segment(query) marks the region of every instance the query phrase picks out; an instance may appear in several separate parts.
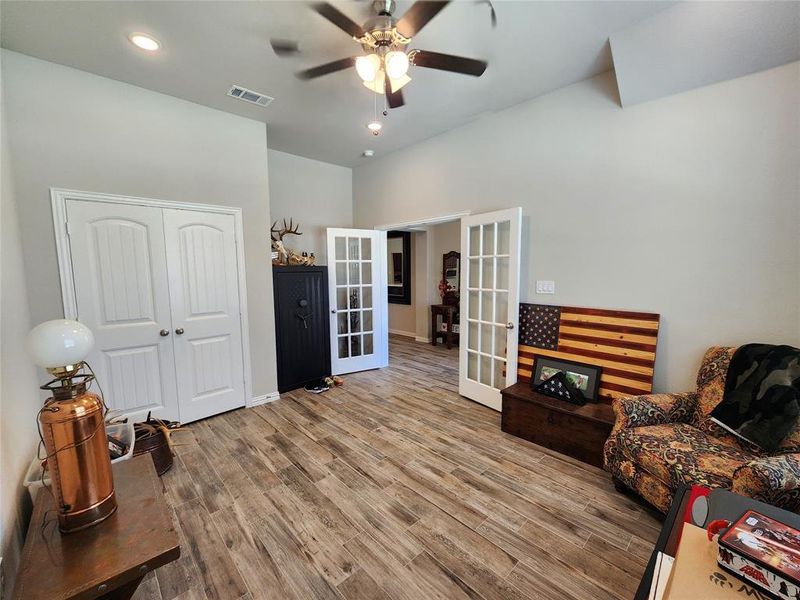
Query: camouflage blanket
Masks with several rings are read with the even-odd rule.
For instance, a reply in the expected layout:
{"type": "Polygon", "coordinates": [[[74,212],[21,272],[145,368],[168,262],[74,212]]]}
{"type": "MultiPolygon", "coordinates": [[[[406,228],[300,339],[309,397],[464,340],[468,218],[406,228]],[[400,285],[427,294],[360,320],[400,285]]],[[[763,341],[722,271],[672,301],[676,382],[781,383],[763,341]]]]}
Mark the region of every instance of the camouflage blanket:
{"type": "Polygon", "coordinates": [[[727,375],[723,400],[711,413],[712,420],[734,434],[757,445],[770,453],[775,451],[794,425],[800,412],[800,349],[785,345],[749,344],[738,348],[731,360],[727,375]]]}

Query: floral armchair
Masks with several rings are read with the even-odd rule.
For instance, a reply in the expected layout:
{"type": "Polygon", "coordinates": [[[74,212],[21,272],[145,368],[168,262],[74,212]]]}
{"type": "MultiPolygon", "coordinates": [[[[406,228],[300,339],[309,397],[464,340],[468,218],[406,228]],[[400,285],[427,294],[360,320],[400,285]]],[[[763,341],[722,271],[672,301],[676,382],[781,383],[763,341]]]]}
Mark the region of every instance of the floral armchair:
{"type": "Polygon", "coordinates": [[[709,416],[714,407],[722,400],[728,366],[736,348],[712,346],[705,354],[697,378],[697,392],[670,394],[657,394],[617,399],[613,406],[617,421],[604,448],[604,468],[611,473],[618,488],[627,488],[634,491],[662,512],[668,511],[674,493],[680,483],[727,489],[796,512],[800,512],[800,421],[783,441],[777,451],[771,455],[726,431],[713,422],[709,416]]]}

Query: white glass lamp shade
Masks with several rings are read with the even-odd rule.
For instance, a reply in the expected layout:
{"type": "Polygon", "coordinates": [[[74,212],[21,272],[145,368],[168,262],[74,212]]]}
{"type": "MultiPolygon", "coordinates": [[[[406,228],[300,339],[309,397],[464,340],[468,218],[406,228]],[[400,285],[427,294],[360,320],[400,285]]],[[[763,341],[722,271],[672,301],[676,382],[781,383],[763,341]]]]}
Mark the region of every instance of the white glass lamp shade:
{"type": "Polygon", "coordinates": [[[385,55],[385,66],[386,72],[391,79],[398,79],[406,75],[409,67],[409,59],[405,52],[399,51],[391,51],[385,55]]]}
{"type": "Polygon", "coordinates": [[[36,364],[47,369],[57,368],[80,363],[88,354],[94,346],[94,336],[91,330],[81,323],[73,320],[60,319],[43,322],[32,329],[28,335],[26,344],[28,353],[36,364]]]}
{"type": "Polygon", "coordinates": [[[398,78],[390,78],[390,88],[392,93],[395,93],[412,80],[408,75],[404,75],[398,78]]]}
{"type": "Polygon", "coordinates": [[[360,78],[365,82],[370,82],[374,81],[381,68],[381,61],[379,56],[375,54],[370,54],[363,56],[359,56],[356,60],[355,64],[356,70],[360,78]]]}
{"type": "Polygon", "coordinates": [[[373,81],[364,81],[363,85],[374,92],[379,95],[384,94],[385,88],[385,79],[383,70],[381,69],[378,74],[373,81]]]}

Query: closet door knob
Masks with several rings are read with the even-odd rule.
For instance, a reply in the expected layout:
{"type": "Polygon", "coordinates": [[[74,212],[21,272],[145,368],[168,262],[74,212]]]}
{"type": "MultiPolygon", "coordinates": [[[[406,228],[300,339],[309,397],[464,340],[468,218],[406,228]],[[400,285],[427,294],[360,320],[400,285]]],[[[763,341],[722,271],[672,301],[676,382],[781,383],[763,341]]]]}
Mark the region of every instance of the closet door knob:
{"type": "Polygon", "coordinates": [[[163,329],[159,331],[160,336],[165,337],[169,335],[169,331],[167,329],[163,329]]]}
{"type": "Polygon", "coordinates": [[[181,335],[184,333],[184,329],[182,328],[177,328],[175,331],[175,332],[177,335],[181,335]]]}

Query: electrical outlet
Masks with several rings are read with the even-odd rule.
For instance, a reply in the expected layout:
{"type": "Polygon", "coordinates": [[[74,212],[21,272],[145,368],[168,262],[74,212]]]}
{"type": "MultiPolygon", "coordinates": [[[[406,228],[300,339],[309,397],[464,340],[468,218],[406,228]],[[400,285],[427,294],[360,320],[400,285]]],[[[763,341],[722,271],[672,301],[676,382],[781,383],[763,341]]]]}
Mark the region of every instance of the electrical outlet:
{"type": "Polygon", "coordinates": [[[551,280],[536,280],[536,294],[555,294],[555,282],[551,280]]]}

